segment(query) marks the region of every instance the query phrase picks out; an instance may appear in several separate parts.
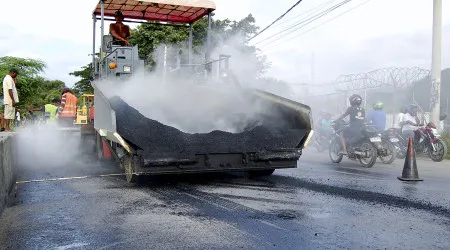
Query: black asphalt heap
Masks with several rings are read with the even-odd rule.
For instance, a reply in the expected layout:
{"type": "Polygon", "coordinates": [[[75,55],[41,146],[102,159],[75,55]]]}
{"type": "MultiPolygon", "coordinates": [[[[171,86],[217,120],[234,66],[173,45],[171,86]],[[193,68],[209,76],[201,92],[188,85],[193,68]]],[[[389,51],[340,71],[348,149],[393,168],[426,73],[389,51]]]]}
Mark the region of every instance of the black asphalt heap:
{"type": "Polygon", "coordinates": [[[110,103],[116,114],[116,120],[117,132],[127,141],[142,149],[140,153],[145,159],[156,159],[164,157],[179,158],[183,158],[191,156],[195,154],[212,153],[228,153],[257,152],[267,150],[288,149],[297,147],[306,134],[305,129],[296,129],[294,125],[290,124],[285,121],[292,120],[292,117],[283,120],[279,120],[284,112],[279,112],[275,117],[267,117],[252,128],[250,128],[240,133],[230,133],[222,131],[213,131],[209,133],[201,134],[193,134],[185,133],[173,127],[165,125],[159,122],[146,117],[123,101],[120,97],[115,96],[109,99],[110,103]]]}

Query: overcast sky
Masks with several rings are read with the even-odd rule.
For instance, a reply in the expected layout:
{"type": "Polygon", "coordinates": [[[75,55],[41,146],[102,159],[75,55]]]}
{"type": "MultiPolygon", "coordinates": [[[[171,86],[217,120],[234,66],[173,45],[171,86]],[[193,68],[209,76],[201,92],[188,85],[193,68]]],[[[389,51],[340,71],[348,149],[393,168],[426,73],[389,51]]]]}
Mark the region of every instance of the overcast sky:
{"type": "MultiPolygon", "coordinates": [[[[354,0],[344,6],[298,30],[294,29],[289,30],[289,35],[271,44],[266,45],[270,40],[264,39],[303,20],[311,12],[268,30],[251,42],[257,43],[273,65],[267,75],[294,83],[311,82],[312,76],[317,83],[330,82],[339,75],[364,72],[383,67],[421,67],[429,69],[431,64],[432,1],[410,0],[372,0],[324,25],[302,35],[305,31],[330,19],[366,1],[367,0],[354,0]]],[[[40,58],[48,63],[46,78],[63,80],[70,86],[78,80],[68,74],[91,61],[89,55],[92,50],[92,22],[91,13],[97,2],[96,0],[63,1],[59,0],[21,0],[19,5],[9,7],[8,11],[3,10],[0,20],[0,55],[23,57],[40,58]]],[[[258,26],[264,27],[295,3],[295,0],[216,0],[217,8],[215,18],[240,20],[251,13],[256,19],[258,26]]],[[[442,68],[450,67],[450,1],[443,1],[442,68]]],[[[343,0],[305,0],[280,23],[284,22],[309,10],[338,3],[343,0]]]]}

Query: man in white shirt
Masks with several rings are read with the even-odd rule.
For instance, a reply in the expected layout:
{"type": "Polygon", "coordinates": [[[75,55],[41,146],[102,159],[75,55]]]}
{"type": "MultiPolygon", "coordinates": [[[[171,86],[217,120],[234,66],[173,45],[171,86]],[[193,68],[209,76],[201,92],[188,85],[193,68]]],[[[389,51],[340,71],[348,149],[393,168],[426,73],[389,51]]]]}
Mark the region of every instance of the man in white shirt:
{"type": "Polygon", "coordinates": [[[16,87],[18,72],[16,69],[12,68],[9,73],[4,77],[3,82],[4,103],[5,107],[4,112],[4,120],[5,130],[6,132],[10,132],[10,120],[14,120],[16,115],[15,108],[16,105],[19,101],[18,95],[16,87]]]}
{"type": "Polygon", "coordinates": [[[410,138],[411,136],[414,140],[415,133],[413,132],[418,129],[418,126],[421,126],[420,122],[417,116],[417,106],[415,105],[411,105],[409,109],[408,113],[404,114],[402,121],[403,122],[402,133],[406,138],[410,138]]]}
{"type": "Polygon", "coordinates": [[[400,112],[397,116],[394,126],[394,128],[399,129],[401,131],[403,124],[403,116],[408,113],[408,109],[406,105],[400,108],[400,112]]]}

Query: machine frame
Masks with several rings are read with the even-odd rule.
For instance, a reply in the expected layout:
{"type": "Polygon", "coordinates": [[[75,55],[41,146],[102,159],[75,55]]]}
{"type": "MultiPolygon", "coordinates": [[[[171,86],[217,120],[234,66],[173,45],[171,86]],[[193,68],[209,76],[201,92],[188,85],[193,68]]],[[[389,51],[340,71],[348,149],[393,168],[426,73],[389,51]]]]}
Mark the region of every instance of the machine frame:
{"type": "MultiPolygon", "coordinates": [[[[304,123],[305,136],[298,146],[292,149],[283,149],[267,152],[241,152],[196,154],[193,158],[185,159],[143,159],[132,144],[124,139],[116,130],[116,115],[105,95],[97,85],[97,80],[108,78],[111,74],[106,67],[110,59],[119,58],[112,53],[120,53],[131,57],[132,67],[129,72],[125,72],[125,66],[116,61],[117,67],[121,73],[132,73],[136,63],[141,63],[140,59],[136,59],[137,47],[123,46],[117,46],[109,48],[105,42],[104,27],[105,20],[111,20],[104,17],[113,17],[116,10],[121,10],[124,16],[123,22],[145,23],[147,21],[154,21],[163,25],[175,25],[189,28],[189,66],[200,66],[192,64],[192,55],[193,23],[208,15],[208,29],[207,34],[205,62],[202,66],[209,66],[213,63],[225,64],[225,70],[228,70],[228,55],[221,55],[219,60],[211,61],[211,21],[212,13],[216,8],[214,2],[205,0],[100,0],[93,12],[93,50],[92,59],[94,70],[94,80],[91,84],[94,88],[95,116],[94,123],[96,142],[96,152],[99,159],[116,159],[124,170],[128,182],[135,182],[143,175],[193,173],[233,171],[247,171],[255,175],[271,175],[275,169],[286,168],[295,168],[304,148],[308,143],[313,133],[312,129],[310,108],[305,105],[261,91],[256,90],[254,94],[274,104],[282,107],[296,116],[291,118],[304,123]],[[101,21],[101,45],[98,61],[95,54],[96,26],[97,20],[101,21]],[[126,51],[131,50],[131,54],[126,51]],[[108,54],[104,55],[105,50],[108,54]]],[[[206,67],[209,77],[211,72],[211,67],[206,67]]]]}
{"type": "Polygon", "coordinates": [[[101,80],[103,78],[104,70],[103,57],[105,49],[105,30],[104,25],[105,21],[114,21],[114,13],[119,10],[123,13],[124,18],[123,23],[145,23],[152,21],[160,25],[179,26],[189,28],[189,50],[188,54],[189,60],[189,64],[192,64],[193,38],[193,24],[205,16],[208,16],[207,49],[205,61],[210,62],[211,33],[212,12],[217,8],[213,1],[205,0],[100,0],[95,8],[93,12],[93,40],[92,63],[94,67],[94,71],[101,80]],[[96,58],[96,24],[99,19],[101,23],[101,41],[99,57],[98,68],[96,58]]]}

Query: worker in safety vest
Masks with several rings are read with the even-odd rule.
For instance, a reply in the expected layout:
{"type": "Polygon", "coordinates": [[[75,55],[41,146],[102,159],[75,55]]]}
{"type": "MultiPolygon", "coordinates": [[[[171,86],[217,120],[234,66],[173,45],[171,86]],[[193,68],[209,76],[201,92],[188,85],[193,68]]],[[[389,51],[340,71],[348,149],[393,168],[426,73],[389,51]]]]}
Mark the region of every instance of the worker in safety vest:
{"type": "Polygon", "coordinates": [[[62,94],[61,103],[58,110],[58,123],[62,126],[69,126],[69,127],[73,126],[73,124],[76,118],[77,112],[77,106],[78,100],[76,96],[72,94],[71,90],[68,88],[64,88],[62,94]]]}
{"type": "Polygon", "coordinates": [[[45,116],[47,122],[56,123],[57,117],[57,113],[60,102],[59,98],[54,98],[51,103],[52,104],[48,104],[44,105],[43,109],[45,116]]]}
{"type": "Polygon", "coordinates": [[[39,108],[36,108],[28,107],[28,111],[32,113],[34,111],[40,111],[44,117],[45,121],[48,123],[56,123],[57,117],[57,113],[60,102],[59,98],[55,98],[50,102],[52,103],[46,104],[44,105],[39,108]]]}

